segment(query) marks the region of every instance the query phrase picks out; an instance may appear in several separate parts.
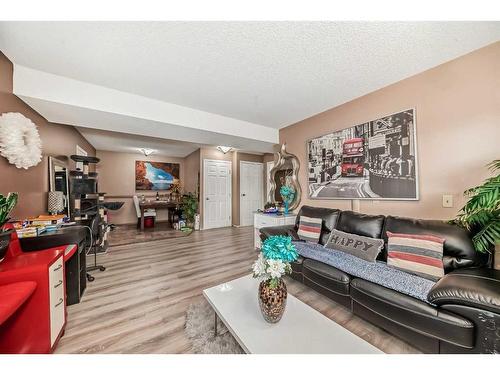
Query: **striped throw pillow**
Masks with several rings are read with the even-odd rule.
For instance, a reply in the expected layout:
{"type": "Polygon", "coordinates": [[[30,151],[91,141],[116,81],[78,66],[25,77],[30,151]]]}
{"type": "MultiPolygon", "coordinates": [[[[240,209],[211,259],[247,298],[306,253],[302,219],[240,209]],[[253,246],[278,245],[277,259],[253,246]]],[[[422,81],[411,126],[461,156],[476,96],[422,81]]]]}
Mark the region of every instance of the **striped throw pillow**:
{"type": "Polygon", "coordinates": [[[404,271],[432,280],[437,280],[444,276],[443,255],[443,246],[445,239],[431,235],[420,235],[395,233],[387,232],[388,240],[388,251],[387,264],[404,271]]]}
{"type": "Polygon", "coordinates": [[[322,218],[313,218],[305,216],[301,216],[300,219],[299,226],[297,234],[301,240],[304,240],[309,242],[318,243],[321,234],[322,222],[322,218]]]}

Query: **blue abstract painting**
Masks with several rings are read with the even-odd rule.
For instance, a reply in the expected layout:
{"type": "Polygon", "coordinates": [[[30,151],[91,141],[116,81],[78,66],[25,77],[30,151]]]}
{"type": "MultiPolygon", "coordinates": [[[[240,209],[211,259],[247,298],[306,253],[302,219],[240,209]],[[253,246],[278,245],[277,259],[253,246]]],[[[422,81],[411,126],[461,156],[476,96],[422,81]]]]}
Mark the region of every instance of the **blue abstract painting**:
{"type": "Polygon", "coordinates": [[[170,190],[172,183],[179,183],[179,173],[180,165],[177,163],[168,163],[144,161],[136,161],[136,190],[170,190]]]}

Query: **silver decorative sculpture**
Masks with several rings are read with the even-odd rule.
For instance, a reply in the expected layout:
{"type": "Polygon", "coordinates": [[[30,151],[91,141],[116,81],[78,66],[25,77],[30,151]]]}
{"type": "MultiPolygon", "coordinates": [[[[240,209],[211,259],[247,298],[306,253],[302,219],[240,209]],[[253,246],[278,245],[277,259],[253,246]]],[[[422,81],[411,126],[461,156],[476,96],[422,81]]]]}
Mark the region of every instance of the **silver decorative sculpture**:
{"type": "Polygon", "coordinates": [[[282,144],[281,149],[277,154],[276,152],[277,161],[272,169],[270,173],[270,191],[268,200],[275,203],[282,203],[282,199],[279,192],[282,185],[288,184],[294,188],[295,192],[295,196],[289,207],[290,210],[294,210],[300,204],[301,196],[301,188],[298,180],[298,176],[300,165],[298,158],[294,155],[287,152],[285,148],[285,144],[282,144]]]}

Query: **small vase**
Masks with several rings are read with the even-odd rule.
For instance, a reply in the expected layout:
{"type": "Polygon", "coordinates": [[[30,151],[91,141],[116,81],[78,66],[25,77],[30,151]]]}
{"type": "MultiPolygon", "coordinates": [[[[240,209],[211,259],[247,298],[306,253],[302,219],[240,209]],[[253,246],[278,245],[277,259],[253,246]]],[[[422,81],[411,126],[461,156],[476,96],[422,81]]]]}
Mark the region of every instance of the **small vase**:
{"type": "Polygon", "coordinates": [[[285,206],[284,213],[286,215],[288,215],[289,211],[289,205],[288,201],[286,201],[284,202],[285,206]]]}
{"type": "Polygon", "coordinates": [[[280,321],[285,310],[287,298],[287,290],[285,282],[280,277],[278,284],[274,289],[269,286],[269,281],[262,281],[259,286],[258,295],[259,303],[262,314],[265,320],[269,323],[276,323],[280,321]]]}

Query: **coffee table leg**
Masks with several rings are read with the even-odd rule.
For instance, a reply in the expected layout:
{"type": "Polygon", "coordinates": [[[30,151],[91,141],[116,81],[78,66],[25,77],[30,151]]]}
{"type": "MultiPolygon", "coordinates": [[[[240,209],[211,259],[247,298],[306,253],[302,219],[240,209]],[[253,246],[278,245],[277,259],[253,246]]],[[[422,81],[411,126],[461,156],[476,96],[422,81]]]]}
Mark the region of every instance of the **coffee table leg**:
{"type": "Polygon", "coordinates": [[[214,337],[217,337],[217,319],[218,321],[217,313],[214,312],[214,337]]]}

